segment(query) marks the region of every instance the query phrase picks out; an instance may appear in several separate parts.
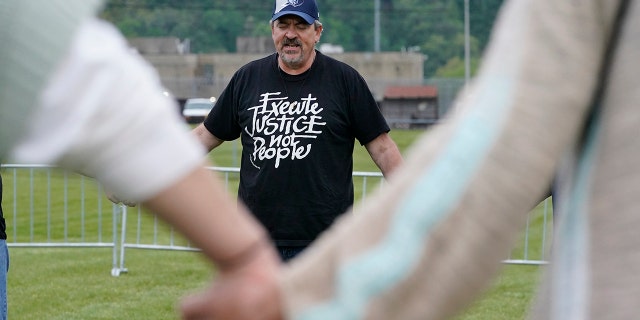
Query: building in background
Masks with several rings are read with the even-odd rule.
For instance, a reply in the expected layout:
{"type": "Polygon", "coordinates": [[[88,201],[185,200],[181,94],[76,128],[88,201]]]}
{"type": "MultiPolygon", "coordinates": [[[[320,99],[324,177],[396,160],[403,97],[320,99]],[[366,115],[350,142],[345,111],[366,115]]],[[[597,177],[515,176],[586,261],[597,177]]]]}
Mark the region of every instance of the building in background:
{"type": "MultiPolygon", "coordinates": [[[[182,105],[188,98],[203,98],[218,97],[233,75],[240,67],[249,62],[275,52],[271,37],[238,37],[237,42],[238,53],[191,54],[189,50],[189,41],[175,38],[141,38],[129,39],[130,45],[156,68],[163,84],[182,105]]],[[[422,86],[424,81],[423,66],[426,57],[418,52],[399,51],[395,52],[345,52],[335,45],[321,44],[318,49],[327,49],[324,53],[355,68],[365,79],[377,101],[383,104],[383,113],[386,106],[391,107],[389,116],[395,121],[409,123],[413,114],[418,121],[438,119],[437,115],[433,116],[433,101],[429,100],[425,110],[419,111],[423,107],[416,106],[412,112],[400,110],[399,104],[407,104],[409,101],[390,100],[384,102],[387,88],[407,87],[409,91],[422,86]]],[[[437,90],[435,90],[435,107],[437,111],[437,90]]]]}
{"type": "Polygon", "coordinates": [[[423,85],[417,86],[388,86],[385,90],[380,106],[383,114],[391,126],[399,128],[423,128],[435,123],[440,119],[440,113],[438,103],[438,90],[437,86],[423,85]]]}

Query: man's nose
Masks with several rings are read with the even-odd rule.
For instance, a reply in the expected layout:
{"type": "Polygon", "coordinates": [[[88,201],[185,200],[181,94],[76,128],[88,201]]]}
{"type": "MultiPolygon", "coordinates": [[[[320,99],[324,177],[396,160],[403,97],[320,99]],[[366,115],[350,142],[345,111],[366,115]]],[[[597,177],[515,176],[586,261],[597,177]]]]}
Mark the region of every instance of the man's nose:
{"type": "Polygon", "coordinates": [[[289,27],[286,32],[285,35],[287,38],[292,39],[296,38],[297,37],[297,33],[296,33],[294,28],[293,27],[289,27]]]}
{"type": "Polygon", "coordinates": [[[284,35],[287,37],[285,38],[292,40],[296,38],[297,36],[293,33],[288,33],[284,35]]]}

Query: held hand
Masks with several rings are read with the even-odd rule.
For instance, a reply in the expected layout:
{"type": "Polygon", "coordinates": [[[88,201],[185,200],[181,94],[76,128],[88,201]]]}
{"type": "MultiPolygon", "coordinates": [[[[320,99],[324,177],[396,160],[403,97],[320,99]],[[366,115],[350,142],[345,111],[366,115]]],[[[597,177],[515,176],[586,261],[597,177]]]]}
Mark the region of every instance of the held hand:
{"type": "Polygon", "coordinates": [[[223,271],[209,288],[202,292],[186,297],[181,304],[182,320],[201,320],[208,319],[223,320],[227,319],[240,320],[278,320],[283,319],[282,303],[279,283],[280,261],[272,247],[266,246],[249,261],[245,264],[229,270],[223,271]]]}
{"type": "Polygon", "coordinates": [[[114,194],[110,192],[105,192],[108,199],[112,202],[116,204],[123,204],[129,207],[134,207],[138,204],[137,203],[129,200],[123,200],[119,198],[114,194]]]}

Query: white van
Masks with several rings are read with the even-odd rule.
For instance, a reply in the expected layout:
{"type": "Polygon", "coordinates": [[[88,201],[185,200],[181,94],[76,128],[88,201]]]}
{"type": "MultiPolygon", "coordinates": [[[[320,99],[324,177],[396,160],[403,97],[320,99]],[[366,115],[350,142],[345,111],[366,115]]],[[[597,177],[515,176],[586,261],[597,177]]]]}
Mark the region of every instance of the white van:
{"type": "Polygon", "coordinates": [[[209,99],[205,98],[191,98],[186,101],[182,113],[184,118],[187,123],[200,123],[204,121],[204,120],[215,104],[215,99],[213,98],[209,99]]]}

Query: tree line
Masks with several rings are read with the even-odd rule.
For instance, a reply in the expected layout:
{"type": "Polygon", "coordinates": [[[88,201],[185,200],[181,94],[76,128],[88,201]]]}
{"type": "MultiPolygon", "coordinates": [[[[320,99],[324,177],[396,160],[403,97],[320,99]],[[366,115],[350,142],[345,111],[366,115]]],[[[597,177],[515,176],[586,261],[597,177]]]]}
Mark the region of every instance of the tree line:
{"type": "MultiPolygon", "coordinates": [[[[236,36],[270,36],[269,22],[273,7],[273,0],[109,0],[101,14],[102,18],[115,24],[126,37],[161,37],[171,36],[190,40],[191,53],[236,52],[236,36]]],[[[380,0],[379,20],[380,24],[379,45],[381,51],[400,51],[405,50],[418,51],[426,56],[424,67],[425,77],[464,77],[464,0],[380,0]]],[[[375,0],[317,0],[324,29],[321,43],[329,43],[342,46],[347,52],[374,52],[375,0]]],[[[470,47],[472,70],[475,68],[488,41],[493,24],[503,0],[469,0],[470,34],[470,47]]]]}

